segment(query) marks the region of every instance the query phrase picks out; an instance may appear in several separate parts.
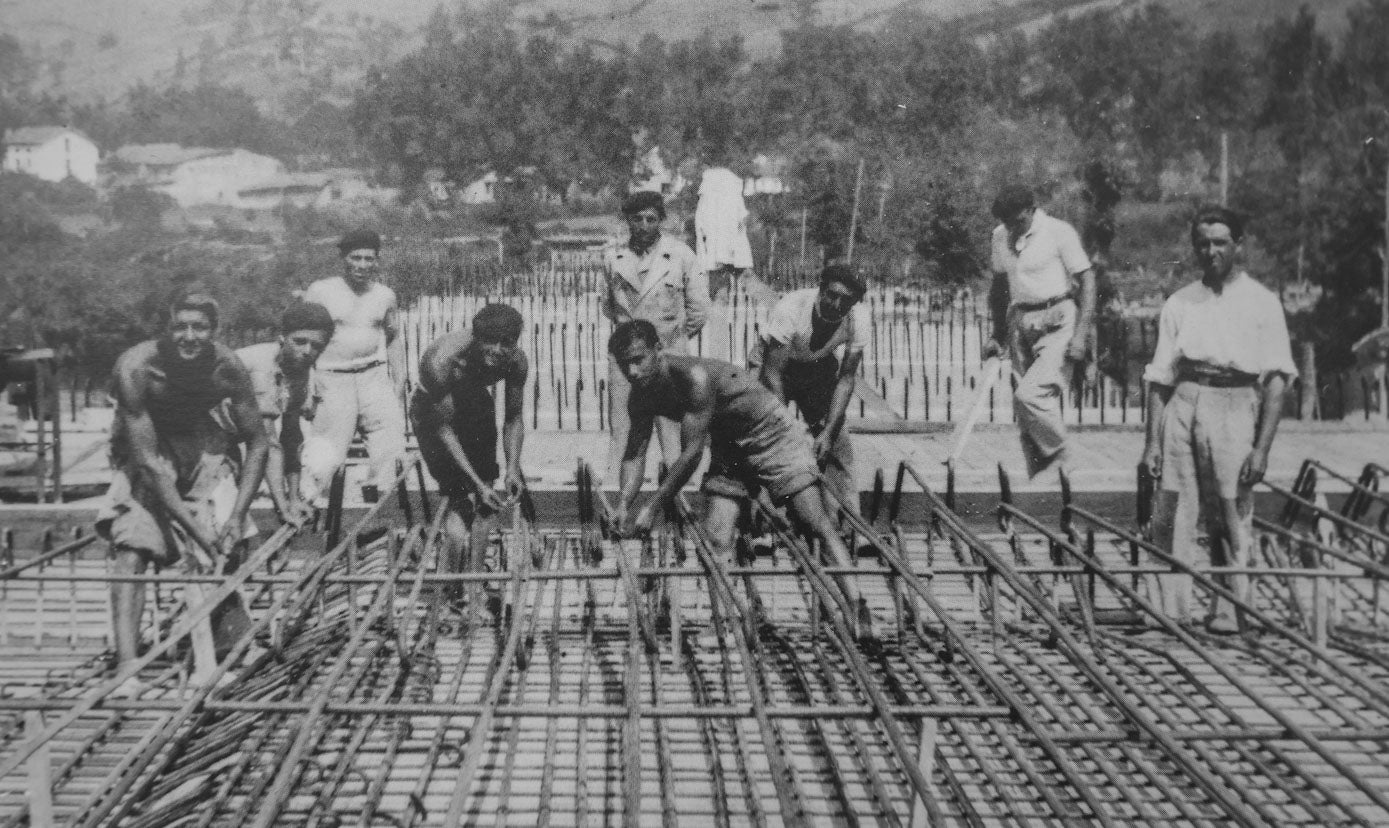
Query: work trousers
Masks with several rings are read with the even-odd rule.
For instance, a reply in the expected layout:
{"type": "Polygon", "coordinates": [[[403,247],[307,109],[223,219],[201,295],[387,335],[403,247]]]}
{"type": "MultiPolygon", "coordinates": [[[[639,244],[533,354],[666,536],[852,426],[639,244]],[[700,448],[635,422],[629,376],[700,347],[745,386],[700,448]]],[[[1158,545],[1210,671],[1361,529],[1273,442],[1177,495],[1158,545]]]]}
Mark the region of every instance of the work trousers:
{"type": "Polygon", "coordinates": [[[1064,301],[1049,308],[1027,311],[1015,307],[1009,310],[1009,342],[1012,366],[1017,385],[1014,395],[1014,409],[1029,475],[1034,476],[1057,460],[1064,459],[1067,435],[1061,413],[1061,397],[1065,381],[1066,349],[1074,333],[1077,310],[1073,301],[1064,301]]]}
{"type": "MultiPolygon", "coordinates": [[[[1239,474],[1255,443],[1261,398],[1260,390],[1254,387],[1214,388],[1187,381],[1178,383],[1163,413],[1161,437],[1163,450],[1163,490],[1177,494],[1176,515],[1161,522],[1173,525],[1171,547],[1173,556],[1190,566],[1249,566],[1253,558],[1253,489],[1239,483],[1239,474]],[[1235,515],[1235,526],[1226,526],[1227,515],[1235,515]]],[[[1183,621],[1193,615],[1192,580],[1186,575],[1160,576],[1159,580],[1162,608],[1169,616],[1183,621]]],[[[1237,623],[1233,605],[1218,596],[1212,600],[1211,619],[1227,627],[1237,623]]],[[[1241,599],[1248,598],[1249,582],[1247,575],[1220,576],[1215,579],[1241,599]]]]}
{"type": "Polygon", "coordinates": [[[371,469],[368,481],[386,491],[394,479],[397,460],[405,455],[405,423],[403,410],[385,365],[381,364],[356,373],[319,370],[322,397],[313,422],[313,432],[323,438],[315,451],[305,450],[303,476],[312,480],[317,492],[324,491],[336,470],[345,463],[350,445],[358,429],[364,433],[371,469]]]}

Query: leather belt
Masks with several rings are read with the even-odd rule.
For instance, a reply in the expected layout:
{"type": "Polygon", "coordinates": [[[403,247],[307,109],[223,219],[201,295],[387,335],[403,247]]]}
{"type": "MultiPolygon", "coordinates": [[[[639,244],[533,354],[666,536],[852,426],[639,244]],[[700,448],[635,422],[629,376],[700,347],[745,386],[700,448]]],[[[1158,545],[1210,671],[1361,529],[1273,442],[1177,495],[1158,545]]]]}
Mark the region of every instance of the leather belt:
{"type": "Polygon", "coordinates": [[[354,374],[363,372],[386,364],[384,360],[378,360],[360,366],[345,368],[321,368],[318,370],[334,373],[354,374]]]}
{"type": "Polygon", "coordinates": [[[1013,309],[1024,312],[1031,312],[1043,310],[1053,307],[1061,303],[1072,299],[1071,295],[1068,293],[1059,295],[1043,301],[1032,303],[1016,303],[1011,306],[1013,309]]]}
{"type": "Polygon", "coordinates": [[[1259,375],[1235,370],[1205,371],[1185,369],[1179,371],[1178,378],[1179,382],[1192,382],[1202,386],[1221,389],[1234,388],[1254,387],[1258,385],[1259,375]]]}

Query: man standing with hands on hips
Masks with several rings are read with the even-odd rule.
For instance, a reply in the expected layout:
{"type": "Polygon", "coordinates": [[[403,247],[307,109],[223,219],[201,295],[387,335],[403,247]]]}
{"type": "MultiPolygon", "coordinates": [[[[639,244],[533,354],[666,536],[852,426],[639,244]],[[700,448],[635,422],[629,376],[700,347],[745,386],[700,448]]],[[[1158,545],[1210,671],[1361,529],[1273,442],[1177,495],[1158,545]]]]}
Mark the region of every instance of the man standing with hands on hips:
{"type": "Polygon", "coordinates": [[[1075,228],[1037,208],[1032,191],[1014,183],[1001,189],[991,208],[1000,223],[992,234],[992,269],[994,277],[990,298],[995,324],[994,341],[985,345],[984,356],[1009,355],[1018,384],[1014,396],[1014,407],[1029,475],[1033,477],[1050,467],[1068,468],[1067,432],[1060,413],[1066,363],[1080,363],[1086,358],[1087,344],[1095,312],[1096,293],[1094,272],[1075,228]],[[1079,282],[1079,307],[1073,295],[1072,280],[1079,282]]]}
{"type": "MultiPolygon", "coordinates": [[[[1162,307],[1155,355],[1143,374],[1149,388],[1146,440],[1142,463],[1162,484],[1162,495],[1154,514],[1157,541],[1189,565],[1197,564],[1190,533],[1173,531],[1178,502],[1189,515],[1198,507],[1207,524],[1212,564],[1238,567],[1252,562],[1252,487],[1264,477],[1288,382],[1296,376],[1283,308],[1279,296],[1234,266],[1243,236],[1243,220],[1228,208],[1213,206],[1200,209],[1190,226],[1190,237],[1201,278],[1175,292],[1162,307]]],[[[1189,575],[1160,575],[1163,610],[1176,620],[1189,620],[1193,606],[1189,575]]],[[[1206,625],[1212,633],[1229,634],[1241,631],[1233,605],[1216,596],[1206,625]]],[[[1247,590],[1247,576],[1220,577],[1238,597],[1247,590]]]]}
{"type": "MultiPolygon", "coordinates": [[[[641,318],[655,326],[664,351],[675,356],[688,353],[688,340],[698,334],[707,320],[710,303],[707,275],[699,266],[694,252],[680,240],[660,231],[667,214],[661,194],[642,190],[628,196],[621,208],[630,232],[628,244],[610,251],[607,261],[608,281],[603,313],[615,326],[641,318]]],[[[627,402],[630,391],[629,382],[610,355],[608,372],[610,440],[604,480],[616,484],[630,425],[627,402]]],[[[655,428],[665,462],[672,466],[681,453],[679,422],[658,417],[655,428]]]]}

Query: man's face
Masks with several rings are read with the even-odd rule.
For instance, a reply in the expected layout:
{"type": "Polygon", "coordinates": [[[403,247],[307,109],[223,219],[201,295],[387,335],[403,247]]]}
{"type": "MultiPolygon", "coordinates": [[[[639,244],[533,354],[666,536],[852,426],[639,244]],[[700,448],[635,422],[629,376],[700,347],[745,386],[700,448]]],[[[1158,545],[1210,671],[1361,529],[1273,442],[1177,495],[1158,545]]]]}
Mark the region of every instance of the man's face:
{"type": "Polygon", "coordinates": [[[294,330],[281,337],[281,364],[284,369],[292,373],[300,373],[309,369],[316,362],[328,343],[329,336],[326,331],[315,329],[294,330]]]}
{"type": "Polygon", "coordinates": [[[201,357],[211,351],[215,328],[207,314],[203,311],[190,309],[181,309],[175,313],[170,323],[169,334],[178,355],[181,359],[191,361],[201,357]]]}
{"type": "Polygon", "coordinates": [[[1002,222],[1010,235],[1015,238],[1020,237],[1029,231],[1035,212],[1035,207],[1028,207],[1019,210],[1011,215],[1004,218],[1002,222]]]}
{"type": "Polygon", "coordinates": [[[345,271],[344,276],[347,281],[355,287],[364,286],[374,279],[378,271],[378,264],[379,256],[377,251],[371,248],[360,248],[348,252],[344,255],[345,271]]]}
{"type": "Polygon", "coordinates": [[[663,356],[659,344],[654,347],[641,340],[635,340],[615,356],[616,363],[623,375],[634,388],[643,389],[651,386],[660,373],[663,365],[663,356]]]}
{"type": "Polygon", "coordinates": [[[853,306],[857,303],[858,299],[850,288],[838,282],[831,282],[820,285],[818,297],[818,312],[821,319],[832,323],[841,321],[853,306]]]}
{"type": "Polygon", "coordinates": [[[1196,226],[1193,236],[1193,248],[1197,262],[1206,281],[1223,281],[1233,267],[1239,245],[1233,240],[1229,226],[1222,223],[1206,223],[1196,226]]]}
{"type": "Polygon", "coordinates": [[[625,216],[631,236],[630,240],[633,246],[642,247],[648,246],[653,243],[659,234],[661,218],[656,210],[651,207],[625,216]]]}
{"type": "Polygon", "coordinates": [[[517,347],[517,342],[489,341],[479,339],[474,341],[473,346],[484,368],[490,371],[495,370],[506,363],[513,357],[517,347]]]}

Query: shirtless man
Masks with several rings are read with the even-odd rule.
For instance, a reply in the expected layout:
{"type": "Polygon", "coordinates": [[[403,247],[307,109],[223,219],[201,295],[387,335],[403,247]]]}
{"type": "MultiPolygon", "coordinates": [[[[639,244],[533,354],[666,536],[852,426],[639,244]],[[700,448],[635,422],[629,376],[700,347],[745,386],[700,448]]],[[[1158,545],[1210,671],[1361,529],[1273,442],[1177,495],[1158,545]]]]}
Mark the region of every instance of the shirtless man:
{"type": "Polygon", "coordinates": [[[300,453],[304,440],[301,419],[314,419],[321,394],[313,367],[332,336],[335,325],[327,310],[321,305],[297,301],[282,314],[280,341],[261,343],[238,349],[236,353],[249,372],[269,442],[269,452],[265,475],[273,506],[283,522],[300,528],[312,513],[312,506],[302,499],[300,481],[302,467],[300,453]]]}
{"type": "MultiPolygon", "coordinates": [[[[119,356],[114,370],[116,407],[111,446],[114,472],[106,505],[98,516],[97,528],[110,542],[115,574],[141,574],[151,562],[166,566],[178,562],[186,571],[215,574],[235,565],[243,541],[256,533],[247,513],[262,478],[269,446],[248,373],[231,349],[213,340],[218,324],[218,304],[207,295],[190,294],[173,304],[169,329],[163,338],[138,344],[119,356]],[[246,446],[242,463],[238,444],[246,446]]],[[[192,632],[195,669],[191,681],[204,684],[249,622],[238,596],[231,597],[192,632]]],[[[145,584],[117,583],[111,585],[114,635],[119,668],[138,659],[145,584]]],[[[210,589],[192,583],[184,588],[190,606],[198,606],[210,589]]]]}
{"type": "Polygon", "coordinates": [[[395,462],[405,453],[405,425],[401,402],[404,377],[403,343],[397,336],[396,300],[393,290],[378,282],[380,238],[374,231],[358,230],[345,234],[338,244],[344,263],[344,275],[316,281],[302,294],[305,301],[324,305],[335,323],[335,331],[318,363],[324,402],[314,420],[315,433],[326,438],[325,456],[308,458],[306,465],[315,492],[321,492],[337,469],[344,464],[353,436],[359,428],[364,432],[372,472],[363,488],[364,500],[373,501],[394,478],[395,462]]]}
{"type": "Polygon", "coordinates": [[[446,572],[478,571],[503,498],[493,489],[500,472],[496,456],[497,438],[495,404],[491,386],[505,382],[503,440],[506,469],[504,485],[509,496],[519,496],[525,485],[520,463],[524,431],[523,404],[528,371],[528,358],[517,346],[523,323],[520,313],[507,305],[491,304],[479,310],[468,327],[445,334],[425,349],[419,364],[419,385],[412,396],[410,413],[423,459],[450,504],[444,528],[449,544],[445,558],[446,572]],[[461,554],[466,540],[471,553],[466,565],[461,554]]]}
{"type": "MultiPolygon", "coordinates": [[[[805,428],[751,372],[717,360],[665,354],[654,326],[642,319],[621,323],[611,334],[607,348],[633,389],[628,402],[631,426],[622,462],[616,524],[625,535],[649,534],[657,512],[669,504],[696,470],[706,442],[712,453],[702,488],[708,504],[705,525],[724,560],[731,560],[737,521],[746,501],[765,486],[775,503],[789,503],[793,515],[820,540],[828,556],[835,566],[850,566],[849,552],[826,510],[811,439],[805,428]],[[641,488],[646,455],[656,415],[679,421],[683,450],[650,501],[633,515],[628,514],[641,488]]],[[[855,607],[860,634],[868,635],[871,621],[866,603],[848,580],[836,579],[851,607],[855,607]]]]}

